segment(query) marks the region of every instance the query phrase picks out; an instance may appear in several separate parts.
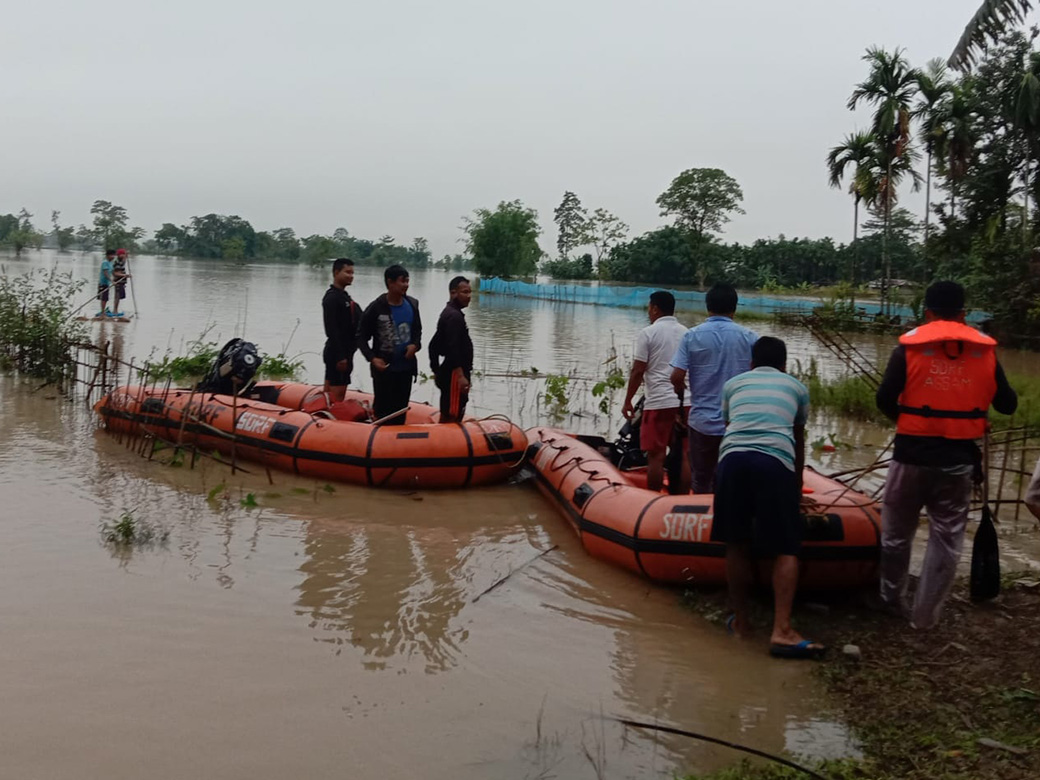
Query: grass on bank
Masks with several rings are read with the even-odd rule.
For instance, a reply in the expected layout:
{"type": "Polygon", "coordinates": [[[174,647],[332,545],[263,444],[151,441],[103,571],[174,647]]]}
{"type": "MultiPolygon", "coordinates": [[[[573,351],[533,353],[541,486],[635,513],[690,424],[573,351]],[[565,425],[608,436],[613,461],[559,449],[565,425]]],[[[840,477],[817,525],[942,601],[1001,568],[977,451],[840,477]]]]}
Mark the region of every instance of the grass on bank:
{"type": "MultiPolygon", "coordinates": [[[[827,613],[796,608],[795,623],[803,632],[830,646],[829,656],[812,669],[824,683],[830,704],[857,737],[865,758],[820,762],[797,758],[797,762],[830,779],[869,778],[876,780],[1025,780],[1040,777],[1040,584],[1034,573],[1006,576],[1002,595],[994,601],[976,605],[966,599],[967,583],[959,581],[937,628],[924,633],[911,628],[906,620],[869,611],[851,603],[831,603],[827,613]],[[862,654],[860,661],[841,653],[845,643],[858,645],[862,654]]],[[[689,776],[687,780],[774,780],[809,777],[790,768],[757,760],[748,763],[735,754],[732,766],[718,772],[689,776]]],[[[764,655],[770,615],[766,599],[757,602],[755,641],[763,644],[763,663],[775,663],[764,655]]],[[[724,594],[699,594],[690,601],[693,608],[707,615],[723,611],[724,594]]]]}
{"type": "MultiPolygon", "coordinates": [[[[811,407],[829,411],[858,420],[890,424],[886,417],[877,409],[875,402],[875,392],[865,380],[858,376],[847,376],[829,380],[821,378],[814,358],[806,369],[797,365],[791,373],[809,388],[811,407]]],[[[1008,416],[991,411],[990,420],[994,430],[1024,426],[1035,429],[1040,428],[1040,377],[1007,373],[1008,382],[1018,395],[1018,408],[1014,415],[1008,416]]]]}

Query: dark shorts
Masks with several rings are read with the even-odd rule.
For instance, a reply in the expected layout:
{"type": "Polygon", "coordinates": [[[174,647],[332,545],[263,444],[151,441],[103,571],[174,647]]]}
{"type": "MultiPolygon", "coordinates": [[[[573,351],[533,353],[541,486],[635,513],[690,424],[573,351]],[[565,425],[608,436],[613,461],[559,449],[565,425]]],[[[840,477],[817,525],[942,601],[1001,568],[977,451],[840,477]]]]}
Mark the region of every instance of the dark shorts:
{"type": "Polygon", "coordinates": [[[348,385],[350,381],[353,367],[353,360],[348,358],[348,365],[346,371],[340,371],[336,366],[339,360],[333,360],[328,354],[328,346],[323,351],[323,360],[325,367],[325,372],[324,379],[332,387],[344,387],[348,385]]]}
{"type": "Polygon", "coordinates": [[[117,283],[115,286],[118,301],[126,298],[126,286],[125,282],[121,284],[117,283]]]}
{"type": "Polygon", "coordinates": [[[759,452],[740,451],[727,454],[718,465],[711,540],[731,544],[749,544],[755,556],[798,555],[804,532],[804,524],[800,512],[800,496],[796,475],[776,458],[759,452]]]}
{"type": "Polygon", "coordinates": [[[689,448],[692,484],[692,492],[696,494],[708,494],[716,491],[716,471],[722,436],[709,435],[701,433],[690,427],[689,432],[689,448]]]}
{"type": "Polygon", "coordinates": [[[650,410],[644,410],[640,424],[640,438],[641,448],[647,452],[664,452],[670,444],[677,420],[681,425],[685,425],[685,420],[688,415],[688,407],[683,407],[680,417],[678,408],[650,410]]]}
{"type": "Polygon", "coordinates": [[[348,371],[341,371],[336,367],[336,363],[325,363],[325,369],[324,380],[332,387],[345,387],[349,385],[351,378],[351,368],[348,363],[348,371]]]}
{"type": "Polygon", "coordinates": [[[107,302],[109,298],[109,285],[99,285],[98,290],[97,299],[103,302],[107,302]]]}
{"type": "MultiPolygon", "coordinates": [[[[388,369],[383,371],[373,371],[373,413],[376,420],[382,420],[393,413],[402,410],[406,410],[410,400],[410,394],[413,382],[413,376],[410,371],[396,372],[388,369]]],[[[383,424],[401,425],[405,423],[404,412],[398,417],[384,421],[383,424]]]]}

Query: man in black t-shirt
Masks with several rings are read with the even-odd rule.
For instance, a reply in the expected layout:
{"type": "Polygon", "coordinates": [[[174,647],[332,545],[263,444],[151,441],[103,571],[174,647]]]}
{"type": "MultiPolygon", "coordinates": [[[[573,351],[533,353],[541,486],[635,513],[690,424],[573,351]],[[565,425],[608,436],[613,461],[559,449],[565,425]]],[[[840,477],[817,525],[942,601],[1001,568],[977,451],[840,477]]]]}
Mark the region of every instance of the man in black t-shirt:
{"type": "Polygon", "coordinates": [[[440,423],[461,422],[468,399],[473,361],[473,347],[463,311],[469,304],[471,297],[471,286],[468,279],[458,275],[449,282],[450,299],[439,318],[435,335],[430,345],[431,363],[437,385],[441,392],[440,403],[440,423]]]}
{"type": "Polygon", "coordinates": [[[347,258],[339,258],[334,261],[332,268],[333,281],[322,299],[323,320],[326,339],[323,355],[325,366],[324,390],[333,402],[342,401],[351,378],[358,326],[360,321],[361,310],[346,291],[346,287],[352,283],[354,275],[354,261],[347,258]]]}

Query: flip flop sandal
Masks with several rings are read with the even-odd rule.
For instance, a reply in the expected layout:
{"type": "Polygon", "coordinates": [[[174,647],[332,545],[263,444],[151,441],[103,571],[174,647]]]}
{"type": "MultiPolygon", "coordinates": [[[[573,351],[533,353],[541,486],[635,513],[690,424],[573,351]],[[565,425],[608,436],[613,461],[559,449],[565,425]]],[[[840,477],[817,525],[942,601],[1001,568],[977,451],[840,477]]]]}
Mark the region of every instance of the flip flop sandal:
{"type": "Polygon", "coordinates": [[[826,651],[826,648],[821,646],[811,647],[816,644],[813,640],[806,639],[798,643],[793,645],[774,643],[770,645],[769,654],[774,657],[790,659],[812,659],[814,660],[822,658],[826,651]]]}

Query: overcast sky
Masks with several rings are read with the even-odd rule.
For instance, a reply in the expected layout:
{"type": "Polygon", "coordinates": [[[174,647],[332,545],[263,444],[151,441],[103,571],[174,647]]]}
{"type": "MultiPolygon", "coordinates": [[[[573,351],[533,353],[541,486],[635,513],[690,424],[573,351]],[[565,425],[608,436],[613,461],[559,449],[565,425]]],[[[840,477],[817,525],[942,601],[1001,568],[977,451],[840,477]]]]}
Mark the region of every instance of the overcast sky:
{"type": "MultiPolygon", "coordinates": [[[[743,186],[747,214],[732,221],[725,238],[746,241],[762,236],[850,236],[851,198],[828,187],[823,160],[829,148],[867,120],[844,109],[850,91],[867,72],[860,59],[866,46],[905,47],[914,65],[948,54],[981,0],[525,0],[356,1],[344,0],[220,0],[49,2],[5,3],[0,35],[0,214],[28,207],[41,227],[58,208],[65,223],[89,222],[89,205],[99,197],[127,207],[132,223],[153,231],[165,220],[179,224],[206,213],[238,214],[259,229],[293,226],[301,236],[342,226],[361,238],[392,234],[401,244],[426,235],[436,256],[461,250],[459,224],[474,209],[517,198],[540,211],[543,249],[553,251],[552,212],[565,189],[574,190],[588,208],[606,207],[640,233],[663,224],[654,201],[680,171],[693,167],[722,167],[743,186]]],[[[924,195],[909,195],[902,203],[920,214],[924,195]]]]}

